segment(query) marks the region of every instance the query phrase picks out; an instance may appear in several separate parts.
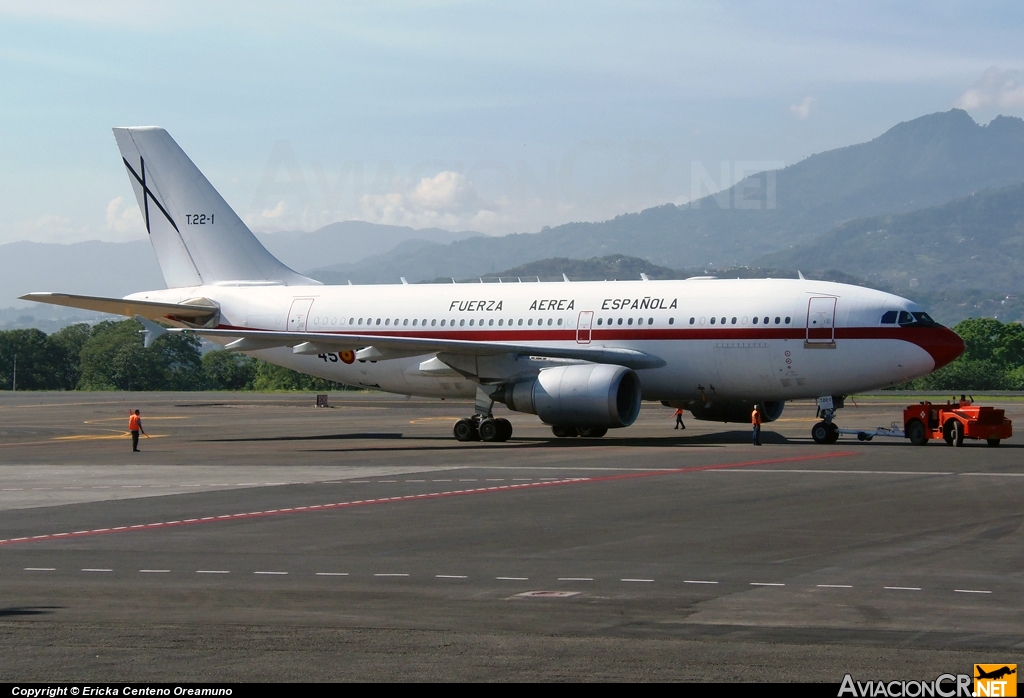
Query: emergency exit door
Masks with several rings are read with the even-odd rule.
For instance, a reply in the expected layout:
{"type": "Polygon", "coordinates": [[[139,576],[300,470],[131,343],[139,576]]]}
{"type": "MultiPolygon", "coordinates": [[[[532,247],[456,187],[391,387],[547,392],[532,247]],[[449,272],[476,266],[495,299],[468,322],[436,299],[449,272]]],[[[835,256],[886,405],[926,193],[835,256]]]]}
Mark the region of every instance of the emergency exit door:
{"type": "Polygon", "coordinates": [[[591,342],[594,311],[583,311],[579,313],[576,340],[580,344],[588,344],[591,342]]]}
{"type": "Polygon", "coordinates": [[[302,332],[306,331],[306,325],[310,309],[314,299],[295,299],[292,304],[289,313],[287,331],[294,332],[302,332]]]}
{"type": "Polygon", "coordinates": [[[837,297],[811,297],[809,301],[807,316],[807,326],[806,343],[812,345],[835,345],[835,316],[837,297]]]}

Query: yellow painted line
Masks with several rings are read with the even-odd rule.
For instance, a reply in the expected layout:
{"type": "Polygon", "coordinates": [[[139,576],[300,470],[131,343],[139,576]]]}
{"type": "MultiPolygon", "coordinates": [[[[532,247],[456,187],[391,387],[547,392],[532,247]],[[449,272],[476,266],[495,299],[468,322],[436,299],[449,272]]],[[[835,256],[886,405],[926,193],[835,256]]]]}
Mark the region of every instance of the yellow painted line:
{"type": "MultiPolygon", "coordinates": [[[[77,441],[100,440],[127,439],[131,433],[126,431],[118,434],[106,435],[76,435],[57,437],[53,437],[50,441],[77,441]]],[[[151,434],[149,438],[161,438],[167,436],[166,434],[151,434]]]]}
{"type": "MultiPolygon", "coordinates": [[[[192,419],[192,416],[146,416],[142,418],[147,421],[162,420],[173,420],[192,419]]],[[[105,422],[120,421],[126,421],[126,417],[113,417],[109,418],[87,420],[82,423],[89,424],[105,422]]]]}

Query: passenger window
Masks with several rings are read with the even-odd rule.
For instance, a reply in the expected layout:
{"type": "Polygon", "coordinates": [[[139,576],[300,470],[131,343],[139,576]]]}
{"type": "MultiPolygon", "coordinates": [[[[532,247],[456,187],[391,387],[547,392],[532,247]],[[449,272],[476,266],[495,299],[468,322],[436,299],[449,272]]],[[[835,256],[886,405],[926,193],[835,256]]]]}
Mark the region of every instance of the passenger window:
{"type": "Polygon", "coordinates": [[[722,317],[721,320],[721,324],[726,324],[727,319],[726,317],[722,317]]]}
{"type": "Polygon", "coordinates": [[[446,320],[442,319],[440,324],[441,324],[442,327],[445,326],[446,322],[446,320]]]}
{"type": "Polygon", "coordinates": [[[880,322],[883,324],[895,324],[897,321],[898,311],[892,310],[884,313],[882,317],[880,322]]]}
{"type": "Polygon", "coordinates": [[[469,324],[471,326],[475,325],[474,324],[474,319],[470,319],[469,324]]]}
{"type": "Polygon", "coordinates": [[[716,319],[715,317],[711,317],[710,320],[710,324],[714,325],[715,323],[716,325],[716,319]]]}
{"type": "Polygon", "coordinates": [[[529,319],[527,323],[529,325],[527,326],[532,326],[533,324],[533,318],[529,319]]]}
{"type": "Polygon", "coordinates": [[[735,316],[731,318],[731,324],[734,325],[737,323],[737,316],[736,318],[735,316]]]}
{"type": "Polygon", "coordinates": [[[385,320],[385,326],[390,325],[390,318],[386,319],[385,320]]]}
{"type": "Polygon", "coordinates": [[[461,326],[465,326],[465,319],[461,319],[463,320],[460,320],[459,324],[460,328],[461,326]]]}
{"type": "Polygon", "coordinates": [[[557,325],[560,326],[563,324],[563,319],[561,318],[559,318],[557,322],[557,325]]]}
{"type": "Polygon", "coordinates": [[[781,323],[781,318],[777,316],[776,316],[774,321],[776,325],[781,323]]]}
{"type": "Polygon", "coordinates": [[[358,325],[362,325],[363,323],[363,318],[359,318],[358,325]]]}
{"type": "Polygon", "coordinates": [[[403,326],[407,326],[409,324],[409,320],[408,319],[404,319],[403,322],[403,326]]]}
{"type": "Polygon", "coordinates": [[[551,318],[550,317],[547,321],[547,325],[550,326],[553,324],[553,319],[551,318]]]}
{"type": "Polygon", "coordinates": [[[770,318],[766,316],[764,319],[764,324],[769,324],[769,322],[770,318]]]}
{"type": "Polygon", "coordinates": [[[617,324],[621,326],[623,324],[623,320],[620,316],[617,321],[617,324]]]}
{"type": "MultiPolygon", "coordinates": [[[[692,325],[696,324],[695,323],[695,317],[691,317],[689,320],[689,324],[692,325]]],[[[672,324],[671,322],[671,318],[670,320],[670,324],[672,324]]]]}
{"type": "Polygon", "coordinates": [[[415,327],[416,326],[417,326],[418,321],[417,319],[413,319],[412,325],[415,327]]]}
{"type": "Polygon", "coordinates": [[[377,317],[375,325],[380,325],[381,323],[381,319],[377,317]]]}
{"type": "Polygon", "coordinates": [[[752,318],[752,324],[756,325],[758,322],[759,318],[755,316],[755,317],[752,318]]]}
{"type": "MultiPolygon", "coordinates": [[[[348,324],[354,324],[354,318],[350,318],[348,324]]],[[[361,323],[361,318],[360,320],[360,325],[361,323]]]]}
{"type": "Polygon", "coordinates": [[[523,325],[523,319],[519,319],[518,321],[518,325],[521,326],[523,325]]]}
{"type": "Polygon", "coordinates": [[[785,319],[785,324],[790,324],[791,320],[791,318],[787,316],[785,319]]]}
{"type": "Polygon", "coordinates": [[[633,320],[634,319],[630,318],[627,320],[627,324],[631,326],[633,324],[633,320]]]}
{"type": "Polygon", "coordinates": [[[597,323],[598,326],[600,326],[603,324],[603,320],[602,318],[598,318],[597,323]]]}
{"type": "Polygon", "coordinates": [[[649,318],[648,321],[648,325],[653,325],[654,323],[654,318],[649,318]]]}

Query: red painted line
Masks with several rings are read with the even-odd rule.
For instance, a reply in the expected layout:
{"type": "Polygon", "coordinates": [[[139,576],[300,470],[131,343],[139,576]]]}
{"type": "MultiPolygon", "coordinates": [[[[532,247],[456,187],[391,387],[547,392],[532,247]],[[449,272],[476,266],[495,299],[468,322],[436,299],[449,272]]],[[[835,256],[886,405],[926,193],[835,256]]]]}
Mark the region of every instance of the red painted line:
{"type": "Polygon", "coordinates": [[[115,533],[131,532],[284,515],[371,505],[440,498],[578,484],[588,484],[704,471],[768,465],[853,456],[858,454],[851,451],[802,456],[660,470],[595,477],[569,478],[557,480],[438,492],[427,494],[417,494],[333,503],[294,508],[273,509],[262,511],[142,524],[31,536],[0,540],[0,547],[25,542],[39,542],[115,533]]]}

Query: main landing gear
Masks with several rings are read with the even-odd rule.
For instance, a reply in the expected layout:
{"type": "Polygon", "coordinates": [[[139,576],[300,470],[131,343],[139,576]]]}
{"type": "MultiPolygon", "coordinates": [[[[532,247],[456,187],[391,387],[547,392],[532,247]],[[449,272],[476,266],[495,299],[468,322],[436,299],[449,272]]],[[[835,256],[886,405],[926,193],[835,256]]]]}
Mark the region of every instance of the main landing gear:
{"type": "Polygon", "coordinates": [[[482,386],[478,385],[476,395],[476,413],[471,417],[458,420],[453,428],[453,436],[459,441],[505,442],[512,436],[513,430],[510,420],[502,418],[494,418],[492,414],[493,400],[491,396],[497,387],[492,386],[482,386]]]}
{"type": "Polygon", "coordinates": [[[818,414],[823,419],[812,427],[811,436],[815,443],[822,444],[832,444],[837,442],[839,437],[839,428],[833,422],[836,409],[843,407],[843,399],[827,396],[818,399],[818,414]]]}
{"type": "Polygon", "coordinates": [[[475,415],[472,417],[458,420],[453,429],[454,437],[459,441],[505,442],[512,436],[513,430],[510,420],[502,418],[494,418],[490,416],[475,415]]]}

